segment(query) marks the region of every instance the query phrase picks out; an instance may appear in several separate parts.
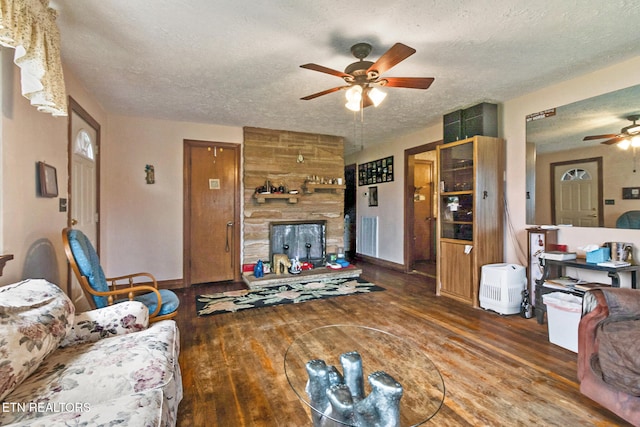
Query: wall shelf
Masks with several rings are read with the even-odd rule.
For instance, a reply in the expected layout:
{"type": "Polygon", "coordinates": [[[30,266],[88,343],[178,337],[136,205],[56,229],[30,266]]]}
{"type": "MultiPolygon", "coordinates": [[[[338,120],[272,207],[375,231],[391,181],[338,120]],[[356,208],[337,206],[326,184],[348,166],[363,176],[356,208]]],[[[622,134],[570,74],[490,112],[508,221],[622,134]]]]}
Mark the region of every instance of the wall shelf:
{"type": "Polygon", "coordinates": [[[253,197],[256,199],[257,203],[262,204],[267,203],[267,200],[287,200],[291,204],[295,204],[298,202],[299,194],[277,193],[269,193],[265,194],[261,193],[254,193],[253,197]]]}
{"type": "Polygon", "coordinates": [[[316,191],[328,191],[337,193],[344,192],[346,185],[332,184],[325,184],[305,183],[303,188],[304,188],[305,193],[313,194],[316,191]]]}

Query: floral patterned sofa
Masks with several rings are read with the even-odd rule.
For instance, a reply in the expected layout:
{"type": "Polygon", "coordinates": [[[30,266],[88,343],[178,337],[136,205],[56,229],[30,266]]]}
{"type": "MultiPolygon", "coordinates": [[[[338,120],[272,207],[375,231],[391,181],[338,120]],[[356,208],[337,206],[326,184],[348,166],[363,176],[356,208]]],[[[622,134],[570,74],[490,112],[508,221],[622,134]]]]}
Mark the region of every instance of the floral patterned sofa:
{"type": "Polygon", "coordinates": [[[0,426],[91,426],[106,425],[141,426],[175,426],[178,403],[182,398],[181,374],[178,362],[179,346],[179,332],[174,320],[165,320],[148,325],[148,310],[141,302],[129,301],[93,311],[77,314],[72,303],[60,288],[44,280],[33,279],[0,287],[0,426]]]}

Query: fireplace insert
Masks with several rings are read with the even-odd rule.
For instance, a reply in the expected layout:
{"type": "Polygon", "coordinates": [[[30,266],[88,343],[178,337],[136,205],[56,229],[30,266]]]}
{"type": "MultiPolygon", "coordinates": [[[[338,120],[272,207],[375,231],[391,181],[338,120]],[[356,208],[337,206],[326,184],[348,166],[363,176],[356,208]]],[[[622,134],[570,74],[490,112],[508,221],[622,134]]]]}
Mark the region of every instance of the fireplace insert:
{"type": "Polygon", "coordinates": [[[325,264],[326,250],[326,221],[322,220],[316,221],[304,221],[270,222],[270,248],[269,259],[271,260],[274,254],[287,254],[288,258],[293,259],[297,258],[302,262],[310,262],[315,267],[323,266],[325,264]]]}

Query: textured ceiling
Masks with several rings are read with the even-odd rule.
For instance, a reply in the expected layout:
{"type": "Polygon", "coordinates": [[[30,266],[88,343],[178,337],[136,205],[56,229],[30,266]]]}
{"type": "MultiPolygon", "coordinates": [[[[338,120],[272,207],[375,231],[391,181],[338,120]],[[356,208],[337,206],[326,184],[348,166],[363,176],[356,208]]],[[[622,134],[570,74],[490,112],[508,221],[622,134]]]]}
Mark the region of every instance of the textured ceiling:
{"type": "Polygon", "coordinates": [[[433,0],[363,1],[241,0],[227,1],[193,0],[52,0],[50,5],[58,10],[64,63],[109,113],[232,126],[248,126],[345,136],[347,153],[374,144],[381,143],[439,122],[444,113],[485,101],[499,103],[538,89],[640,55],[640,3],[636,0],[507,0],[451,1],[433,0]],[[435,77],[429,90],[386,88],[388,95],[381,107],[365,109],[363,125],[344,106],[344,95],[341,91],[305,102],[298,98],[343,84],[341,78],[300,68],[299,64],[314,63],[341,71],[355,60],[348,49],[361,40],[374,45],[369,59],[374,61],[397,41],[415,48],[418,52],[383,75],[393,77],[435,77]]]}

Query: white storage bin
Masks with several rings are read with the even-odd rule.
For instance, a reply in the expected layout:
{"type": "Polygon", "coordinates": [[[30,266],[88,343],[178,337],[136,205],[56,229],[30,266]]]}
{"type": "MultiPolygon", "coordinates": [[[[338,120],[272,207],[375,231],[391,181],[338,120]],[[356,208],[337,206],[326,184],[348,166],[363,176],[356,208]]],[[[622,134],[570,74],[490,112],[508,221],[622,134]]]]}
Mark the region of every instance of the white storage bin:
{"type": "Polygon", "coordinates": [[[549,340],[552,343],[574,352],[578,353],[578,327],[581,316],[582,298],[575,295],[559,292],[554,292],[542,296],[544,304],[546,305],[547,313],[549,340]]]}
{"type": "Polygon", "coordinates": [[[520,312],[520,307],[523,297],[522,293],[527,283],[525,267],[515,264],[501,263],[499,264],[490,264],[482,266],[481,271],[481,279],[479,300],[481,308],[495,311],[501,314],[515,314],[520,312]]]}

